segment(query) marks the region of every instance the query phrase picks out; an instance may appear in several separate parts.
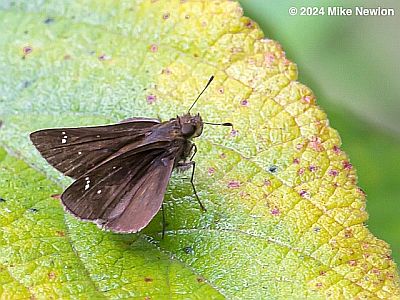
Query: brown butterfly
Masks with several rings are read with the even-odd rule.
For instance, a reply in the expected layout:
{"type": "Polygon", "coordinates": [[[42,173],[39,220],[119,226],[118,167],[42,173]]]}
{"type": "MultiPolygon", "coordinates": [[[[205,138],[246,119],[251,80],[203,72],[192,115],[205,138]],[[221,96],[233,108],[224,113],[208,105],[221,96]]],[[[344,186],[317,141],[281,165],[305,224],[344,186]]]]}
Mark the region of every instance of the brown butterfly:
{"type": "Polygon", "coordinates": [[[185,114],[164,122],[155,119],[143,118],[131,118],[112,125],[88,127],[45,129],[30,133],[30,139],[43,157],[55,168],[64,174],[77,180],[60,195],[66,210],[78,218],[94,222],[103,228],[116,232],[123,233],[138,232],[146,226],[161,208],[169,179],[174,168],[185,168],[192,167],[191,183],[196,197],[202,209],[205,210],[198,197],[193,181],[195,162],[192,160],[197,150],[196,145],[190,141],[202,134],[204,124],[229,126],[233,127],[231,123],[211,123],[203,122],[199,114],[191,115],[190,110],[213,80],[213,75],[205,87],[185,114]]]}

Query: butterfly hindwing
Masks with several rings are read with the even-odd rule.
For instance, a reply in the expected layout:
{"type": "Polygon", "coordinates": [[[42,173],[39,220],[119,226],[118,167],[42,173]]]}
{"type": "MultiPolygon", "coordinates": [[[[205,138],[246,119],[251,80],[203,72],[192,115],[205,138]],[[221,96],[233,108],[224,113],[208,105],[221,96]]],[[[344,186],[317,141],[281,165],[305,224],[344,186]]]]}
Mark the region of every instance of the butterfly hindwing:
{"type": "Polygon", "coordinates": [[[116,215],[106,221],[103,225],[104,228],[111,230],[114,232],[136,232],[148,225],[148,224],[160,209],[162,204],[171,173],[173,169],[174,163],[174,159],[167,159],[155,166],[151,166],[142,177],[138,178],[139,182],[135,182],[134,189],[122,199],[114,210],[116,215]]]}
{"type": "Polygon", "coordinates": [[[147,225],[160,208],[174,163],[174,156],[165,157],[165,150],[155,144],[153,149],[148,150],[134,154],[126,153],[103,164],[76,180],[61,196],[62,201],[67,210],[80,218],[93,221],[108,229],[118,232],[136,232],[147,225]]]}
{"type": "Polygon", "coordinates": [[[33,143],[42,155],[51,165],[64,174],[73,178],[78,178],[94,167],[105,160],[128,144],[132,144],[137,143],[144,139],[146,133],[154,126],[160,123],[158,120],[142,118],[130,118],[118,124],[105,126],[70,128],[48,129],[38,131],[31,133],[30,137],[33,143]]]}

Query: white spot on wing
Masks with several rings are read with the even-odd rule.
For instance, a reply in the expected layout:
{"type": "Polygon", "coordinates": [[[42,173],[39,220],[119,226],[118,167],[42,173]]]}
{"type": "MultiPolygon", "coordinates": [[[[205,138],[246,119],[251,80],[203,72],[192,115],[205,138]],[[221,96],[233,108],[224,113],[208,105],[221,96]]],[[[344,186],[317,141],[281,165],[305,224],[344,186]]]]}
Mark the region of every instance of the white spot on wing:
{"type": "Polygon", "coordinates": [[[85,190],[88,190],[90,186],[90,184],[88,182],[85,186],[85,190]]]}
{"type": "Polygon", "coordinates": [[[99,194],[103,191],[99,190],[98,189],[97,194],[99,194]]]}
{"type": "Polygon", "coordinates": [[[61,143],[64,144],[68,141],[64,138],[62,140],[61,138],[61,143]]]}
{"type": "Polygon", "coordinates": [[[62,134],[63,135],[67,134],[63,131],[62,134]]]}
{"type": "Polygon", "coordinates": [[[79,150],[78,155],[81,155],[83,153],[80,151],[79,150]]]}

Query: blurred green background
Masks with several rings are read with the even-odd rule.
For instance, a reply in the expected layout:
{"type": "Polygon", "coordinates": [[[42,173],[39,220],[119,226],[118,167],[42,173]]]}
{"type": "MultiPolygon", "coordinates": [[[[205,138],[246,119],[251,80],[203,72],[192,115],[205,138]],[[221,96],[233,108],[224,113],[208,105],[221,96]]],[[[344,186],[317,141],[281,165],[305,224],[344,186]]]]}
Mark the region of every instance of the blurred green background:
{"type": "Polygon", "coordinates": [[[400,101],[400,3],[396,1],[328,1],[302,1],[240,0],[246,14],[259,24],[267,37],[279,41],[282,45],[289,59],[297,63],[299,70],[299,81],[309,86],[317,96],[318,104],[327,112],[331,126],[339,131],[343,144],[342,148],[346,151],[357,170],[359,181],[358,185],[367,192],[367,210],[370,216],[368,226],[373,234],[391,244],[394,260],[400,264],[400,101]],[[394,8],[396,15],[384,17],[370,16],[290,16],[287,10],[291,7],[312,6],[325,7],[329,5],[355,8],[354,6],[394,8]]]}

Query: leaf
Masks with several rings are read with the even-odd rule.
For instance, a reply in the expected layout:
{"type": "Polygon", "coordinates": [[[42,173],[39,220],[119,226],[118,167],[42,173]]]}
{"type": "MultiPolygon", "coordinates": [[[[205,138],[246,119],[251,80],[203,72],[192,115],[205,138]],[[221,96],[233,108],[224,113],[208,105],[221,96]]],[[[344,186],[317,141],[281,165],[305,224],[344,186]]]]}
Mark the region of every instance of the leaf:
{"type": "Polygon", "coordinates": [[[0,287],[1,297],[7,299],[36,297],[44,299],[54,297],[69,298],[82,297],[95,299],[112,298],[175,298],[179,299],[207,297],[214,299],[223,298],[220,294],[206,283],[203,278],[193,273],[191,269],[163,253],[144,236],[136,235],[119,235],[96,230],[89,224],[84,224],[64,214],[59,202],[48,196],[61,191],[57,186],[30,168],[26,164],[7,155],[1,150],[1,193],[3,201],[0,205],[1,225],[0,264],[4,267],[0,269],[2,287],[0,287]]]}
{"type": "MultiPolygon", "coordinates": [[[[73,251],[69,258],[54,254],[59,266],[79,264],[77,271],[89,283],[82,286],[90,292],[110,298],[156,295],[161,298],[216,297],[261,299],[296,297],[323,298],[383,298],[399,296],[399,277],[387,244],[371,235],[363,224],[367,220],[364,192],[357,187],[355,170],[340,147],[340,137],[329,125],[326,116],[316,105],[312,90],[297,82],[297,66],[288,60],[278,43],[264,38],[262,32],[253,21],[243,16],[239,5],[231,1],[141,1],[137,3],[86,1],[84,6],[77,1],[46,1],[45,3],[5,2],[1,14],[0,67],[7,76],[1,76],[0,118],[4,123],[0,133],[1,144],[64,186],[71,181],[62,177],[41,159],[28,140],[28,133],[38,128],[109,123],[133,116],[160,117],[165,120],[185,112],[211,75],[217,78],[194,108],[209,122],[233,121],[236,131],[214,126],[206,127],[202,136],[195,141],[198,147],[196,185],[200,197],[208,209],[207,213],[201,213],[191,191],[188,175],[173,174],[165,200],[168,226],[165,239],[161,240],[161,219],[159,214],[142,234],[134,235],[118,235],[102,232],[95,226],[62,216],[60,206],[49,197],[56,188],[24,165],[7,172],[8,183],[0,188],[11,200],[0,204],[12,214],[17,212],[16,205],[27,208],[33,203],[53,203],[41,206],[38,212],[47,223],[56,222],[66,233],[62,239],[73,251]],[[143,284],[146,275],[165,283],[155,287],[143,284]],[[167,280],[177,280],[173,290],[166,290],[167,280]],[[173,268],[178,270],[169,276],[162,275],[173,268]],[[163,262],[157,269],[155,263],[158,256],[163,262]],[[149,275],[135,266],[148,267],[149,275]],[[105,243],[104,250],[97,247],[105,243]]],[[[44,295],[30,274],[35,268],[18,258],[28,256],[31,249],[38,249],[37,260],[48,259],[40,247],[49,247],[42,237],[53,236],[48,226],[32,226],[38,221],[28,223],[30,214],[22,213],[21,232],[15,233],[10,226],[10,235],[31,236],[24,250],[19,248],[3,233],[0,244],[5,259],[1,262],[6,273],[4,282],[13,286],[12,291],[44,295]]],[[[45,262],[40,283],[56,294],[74,278],[66,269],[60,275],[59,285],[53,289],[48,275],[50,263],[45,262]]],[[[6,167],[23,164],[4,155],[6,167]]]]}

